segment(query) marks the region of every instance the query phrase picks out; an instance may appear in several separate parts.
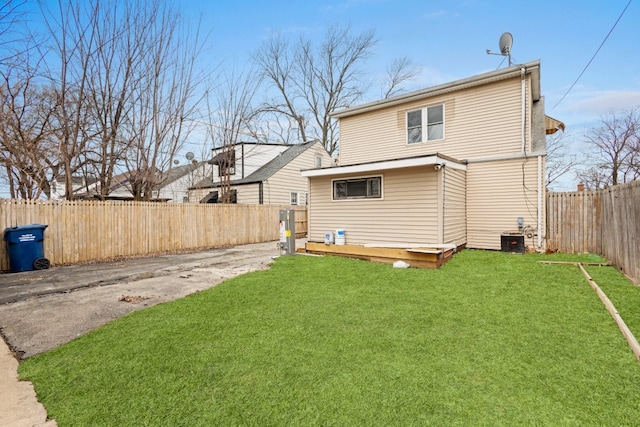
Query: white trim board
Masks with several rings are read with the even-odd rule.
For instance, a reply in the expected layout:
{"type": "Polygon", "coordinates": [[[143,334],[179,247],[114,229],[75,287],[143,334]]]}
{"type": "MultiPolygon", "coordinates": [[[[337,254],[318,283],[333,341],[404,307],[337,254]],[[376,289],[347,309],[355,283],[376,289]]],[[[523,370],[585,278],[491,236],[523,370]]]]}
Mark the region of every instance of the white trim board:
{"type": "Polygon", "coordinates": [[[458,163],[436,155],[376,162],[363,164],[343,166],[329,168],[305,170],[301,171],[302,177],[334,176],[355,173],[362,173],[377,172],[386,170],[420,166],[440,165],[449,168],[466,171],[466,165],[458,163]]]}

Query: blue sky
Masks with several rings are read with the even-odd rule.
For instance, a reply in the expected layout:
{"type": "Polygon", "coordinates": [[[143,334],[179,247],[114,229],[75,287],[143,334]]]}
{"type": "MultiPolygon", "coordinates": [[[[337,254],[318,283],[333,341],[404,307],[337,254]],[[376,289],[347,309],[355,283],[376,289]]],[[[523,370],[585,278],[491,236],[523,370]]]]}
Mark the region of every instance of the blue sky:
{"type": "MultiPolygon", "coordinates": [[[[584,1],[547,0],[525,1],[461,0],[455,1],[334,0],[301,2],[291,1],[229,1],[185,0],[181,4],[187,14],[194,18],[201,14],[203,29],[210,32],[209,45],[211,58],[224,61],[224,66],[240,68],[274,29],[292,37],[320,38],[329,24],[348,24],[357,32],[373,28],[379,41],[374,57],[365,65],[371,76],[384,73],[385,67],[396,57],[407,56],[423,68],[422,74],[411,85],[411,89],[418,89],[497,69],[504,58],[486,54],[487,49],[498,52],[498,40],[503,31],[513,34],[512,62],[520,63],[541,59],[541,84],[546,103],[546,113],[564,122],[568,126],[565,138],[571,151],[584,152],[583,133],[597,124],[602,115],[640,105],[640,0],[633,0],[598,54],[569,94],[557,105],[592,57],[628,4],[630,0],[584,1]]],[[[380,91],[371,89],[365,102],[377,99],[380,91]]],[[[573,189],[573,182],[566,185],[573,189]]]]}
{"type": "MultiPolygon", "coordinates": [[[[371,75],[384,73],[385,66],[395,58],[406,55],[423,68],[423,74],[411,85],[417,89],[497,69],[503,58],[486,54],[486,49],[498,52],[498,40],[503,31],[513,34],[512,60],[515,64],[541,59],[542,92],[546,99],[546,113],[564,121],[571,130],[588,126],[603,113],[640,104],[640,0],[632,1],[613,32],[581,79],[560,105],[554,107],[581,72],[614,24],[629,0],[589,1],[500,1],[480,0],[434,1],[353,0],[308,2],[282,1],[226,1],[188,0],[183,3],[186,12],[193,17],[202,14],[203,29],[210,31],[210,54],[230,66],[241,67],[274,29],[290,36],[321,37],[324,29],[331,24],[350,24],[355,32],[374,28],[379,42],[374,56],[366,66],[371,75]]],[[[372,91],[369,101],[374,99],[379,92],[372,91]]]]}

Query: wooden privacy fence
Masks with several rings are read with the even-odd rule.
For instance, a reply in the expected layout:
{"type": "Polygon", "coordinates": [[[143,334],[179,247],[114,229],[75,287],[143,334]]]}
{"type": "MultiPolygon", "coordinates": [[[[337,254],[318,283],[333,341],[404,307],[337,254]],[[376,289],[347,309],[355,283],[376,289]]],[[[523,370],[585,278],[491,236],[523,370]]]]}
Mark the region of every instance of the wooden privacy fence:
{"type": "MultiPolygon", "coordinates": [[[[306,207],[263,205],[207,204],[172,204],[148,202],[76,201],[0,200],[0,232],[15,225],[42,224],[48,225],[44,233],[44,245],[45,255],[54,265],[68,264],[130,256],[136,256],[194,250],[279,240],[279,210],[284,209],[296,209],[296,236],[304,236],[307,229],[307,214],[306,207]]],[[[8,271],[9,265],[6,242],[2,241],[0,248],[0,271],[8,271]]]]}
{"type": "Polygon", "coordinates": [[[574,253],[587,252],[603,255],[614,265],[621,269],[635,284],[640,284],[640,181],[635,181],[630,183],[616,186],[603,190],[568,193],[549,193],[547,197],[547,246],[548,250],[574,253]]]}

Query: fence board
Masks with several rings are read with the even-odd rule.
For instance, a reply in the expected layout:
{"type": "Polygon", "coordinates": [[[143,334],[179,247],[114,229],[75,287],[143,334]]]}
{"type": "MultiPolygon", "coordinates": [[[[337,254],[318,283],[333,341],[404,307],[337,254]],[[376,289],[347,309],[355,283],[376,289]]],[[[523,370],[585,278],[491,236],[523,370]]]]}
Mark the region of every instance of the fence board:
{"type": "Polygon", "coordinates": [[[575,253],[588,252],[602,255],[626,274],[635,284],[640,284],[640,181],[635,181],[630,183],[616,186],[603,190],[572,193],[547,193],[547,250],[575,253]]]}
{"type": "MultiPolygon", "coordinates": [[[[186,251],[235,245],[273,241],[279,238],[279,210],[295,208],[296,214],[296,236],[306,235],[307,215],[306,207],[262,205],[184,204],[168,204],[149,202],[75,201],[12,200],[0,199],[0,231],[12,226],[38,223],[46,225],[44,245],[45,255],[53,265],[59,265],[109,259],[126,256],[141,256],[159,253],[186,251]]],[[[10,268],[5,242],[0,245],[0,271],[6,271],[10,268]]]]}

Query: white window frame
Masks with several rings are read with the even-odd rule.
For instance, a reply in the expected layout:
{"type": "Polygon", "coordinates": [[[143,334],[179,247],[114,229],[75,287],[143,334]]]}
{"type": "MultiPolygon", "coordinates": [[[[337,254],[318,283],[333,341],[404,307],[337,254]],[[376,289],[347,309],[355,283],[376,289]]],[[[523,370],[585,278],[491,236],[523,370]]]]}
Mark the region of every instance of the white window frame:
{"type": "Polygon", "coordinates": [[[298,205],[299,203],[299,193],[297,192],[291,191],[290,194],[290,205],[298,205]]]}
{"type": "Polygon", "coordinates": [[[406,122],[405,131],[406,143],[409,145],[427,142],[441,141],[445,139],[445,125],[446,121],[445,112],[445,103],[440,103],[438,104],[431,105],[421,108],[413,109],[406,112],[405,117],[406,122]],[[435,139],[428,139],[428,131],[430,123],[428,121],[428,109],[437,107],[442,107],[442,122],[435,122],[431,124],[442,124],[442,137],[435,139]],[[409,114],[417,111],[421,111],[421,139],[418,141],[409,141],[409,114]]]}
{"type": "Polygon", "coordinates": [[[351,201],[376,201],[383,200],[384,193],[383,190],[384,186],[383,185],[384,180],[382,175],[369,175],[365,176],[342,178],[331,179],[331,200],[336,202],[351,201]],[[379,196],[350,197],[340,198],[335,198],[335,188],[336,182],[351,181],[369,180],[370,179],[379,179],[379,196]]]}
{"type": "Polygon", "coordinates": [[[315,158],[315,168],[321,168],[322,166],[322,156],[320,155],[316,155],[315,158]]]}

